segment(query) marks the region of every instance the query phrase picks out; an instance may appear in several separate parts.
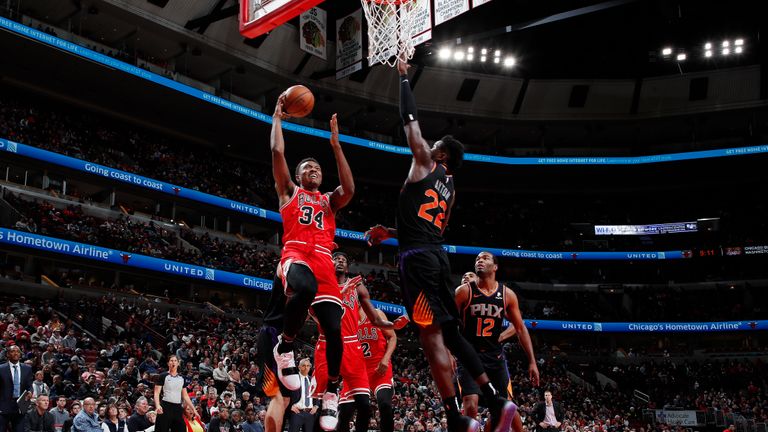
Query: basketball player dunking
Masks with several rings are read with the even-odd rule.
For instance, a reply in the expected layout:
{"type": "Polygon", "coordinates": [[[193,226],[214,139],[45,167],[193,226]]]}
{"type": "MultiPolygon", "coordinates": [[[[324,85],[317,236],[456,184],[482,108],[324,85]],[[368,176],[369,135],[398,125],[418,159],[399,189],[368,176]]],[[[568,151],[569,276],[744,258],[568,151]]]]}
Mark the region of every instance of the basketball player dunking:
{"type": "Polygon", "coordinates": [[[375,244],[389,237],[397,236],[399,240],[401,289],[407,310],[418,331],[421,345],[429,363],[432,374],[442,397],[450,431],[475,431],[480,427],[478,422],[461,414],[452,379],[452,354],[464,365],[475,380],[489,403],[491,422],[488,432],[508,432],[517,407],[501,395],[490,382],[477,354],[460,332],[458,310],[454,301],[455,292],[447,254],[442,248],[443,236],[455,198],[455,192],[452,172],[462,164],[464,151],[463,145],[451,136],[446,136],[430,146],[422,136],[417,117],[417,109],[408,78],[408,64],[401,62],[397,64],[400,77],[400,109],[406,137],[413,156],[408,176],[401,190],[398,202],[396,231],[378,225],[369,230],[369,242],[375,244]]]}
{"type": "MultiPolygon", "coordinates": [[[[507,398],[512,398],[512,389],[506,359],[502,347],[503,343],[516,333],[529,361],[529,377],[533,386],[538,386],[539,374],[530,337],[521,317],[517,297],[511,289],[496,281],[496,273],[498,269],[498,260],[493,254],[484,251],[476,256],[475,267],[476,280],[469,279],[456,289],[455,303],[461,314],[463,325],[463,334],[478,354],[492,384],[507,398]],[[511,324],[508,329],[503,330],[503,321],[505,317],[511,324]]],[[[477,415],[479,398],[482,392],[464,366],[459,365],[459,383],[463,400],[464,414],[473,418],[477,415]]],[[[513,429],[517,432],[522,432],[522,422],[517,412],[513,421],[513,429]]]]}
{"type": "Polygon", "coordinates": [[[284,143],[281,120],[288,117],[282,110],[285,96],[281,95],[275,108],[271,136],[272,166],[283,225],[282,278],[287,298],[285,306],[283,328],[274,352],[280,381],[288,390],[298,390],[301,385],[294,358],[293,347],[294,339],[303,325],[310,307],[325,335],[327,342],[328,385],[319,389],[323,393],[319,423],[323,430],[335,430],[337,422],[339,373],[342,357],[343,347],[340,324],[343,311],[341,304],[341,294],[336,281],[331,252],[336,228],[335,213],[348,204],[354,193],[354,180],[338,139],[338,127],[335,113],[330,121],[331,131],[330,141],[337,164],[341,185],[332,192],[324,194],[319,191],[322,180],[322,171],[318,162],[311,158],[304,159],[297,165],[294,178],[292,178],[284,155],[284,143]]]}

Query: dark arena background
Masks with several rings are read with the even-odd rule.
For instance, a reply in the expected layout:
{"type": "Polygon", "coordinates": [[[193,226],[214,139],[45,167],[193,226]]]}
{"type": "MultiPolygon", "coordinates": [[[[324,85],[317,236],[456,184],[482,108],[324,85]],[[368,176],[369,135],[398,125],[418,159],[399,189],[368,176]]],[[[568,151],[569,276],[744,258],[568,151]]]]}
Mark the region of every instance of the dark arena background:
{"type": "MultiPolygon", "coordinates": [[[[261,394],[257,377],[264,372],[257,346],[284,240],[273,173],[270,134],[278,96],[297,83],[310,88],[316,101],[310,116],[283,120],[286,159],[291,173],[302,158],[313,156],[325,170],[320,192],[331,192],[340,184],[330,140],[329,118],[337,113],[341,145],[354,175],[355,189],[351,203],[336,214],[336,243],[349,257],[349,276],[361,275],[375,305],[392,320],[405,313],[395,239],[369,247],[364,233],[376,224],[395,227],[399,194],[412,160],[402,122],[398,70],[368,60],[380,43],[393,54],[411,55],[397,43],[413,44],[409,76],[422,135],[430,144],[449,133],[465,145],[464,165],[455,172],[455,201],[444,237],[455,288],[483,250],[498,257],[497,279],[515,292],[540,376],[538,385],[531,379],[529,357],[517,336],[499,343],[524,431],[768,431],[768,175],[768,46],[763,42],[767,22],[759,2],[692,0],[403,0],[29,0],[0,1],[0,364],[19,354],[32,373],[29,404],[15,401],[14,376],[0,365],[0,426],[17,432],[40,431],[32,421],[50,409],[54,432],[85,432],[75,417],[89,397],[96,400],[95,421],[105,432],[153,431],[156,419],[154,387],[174,354],[200,426],[210,432],[274,432],[265,419],[269,398],[261,394]],[[398,12],[382,20],[398,27],[379,29],[366,13],[388,5],[398,12]],[[544,428],[547,390],[557,405],[557,425],[544,428]],[[148,422],[141,429],[123,420],[133,417],[148,422]]],[[[394,431],[449,432],[445,409],[413,324],[396,332],[398,345],[392,356],[394,431]]],[[[318,326],[310,319],[296,339],[296,359],[313,358],[318,326]]],[[[381,414],[373,394],[370,430],[381,430],[381,414]]],[[[489,411],[481,401],[477,421],[490,432],[489,411]]],[[[291,410],[293,398],[282,426],[293,431],[291,410]]]]}

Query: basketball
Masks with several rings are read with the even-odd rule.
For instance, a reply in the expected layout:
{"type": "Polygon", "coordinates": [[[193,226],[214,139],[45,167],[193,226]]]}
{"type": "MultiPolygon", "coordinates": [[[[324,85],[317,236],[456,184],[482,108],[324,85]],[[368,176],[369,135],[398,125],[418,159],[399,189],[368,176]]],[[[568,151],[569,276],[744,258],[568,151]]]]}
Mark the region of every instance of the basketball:
{"type": "Polygon", "coordinates": [[[315,98],[311,91],[306,87],[302,85],[296,85],[289,88],[285,91],[285,99],[283,107],[283,111],[293,117],[304,117],[311,113],[314,106],[315,98]]]}

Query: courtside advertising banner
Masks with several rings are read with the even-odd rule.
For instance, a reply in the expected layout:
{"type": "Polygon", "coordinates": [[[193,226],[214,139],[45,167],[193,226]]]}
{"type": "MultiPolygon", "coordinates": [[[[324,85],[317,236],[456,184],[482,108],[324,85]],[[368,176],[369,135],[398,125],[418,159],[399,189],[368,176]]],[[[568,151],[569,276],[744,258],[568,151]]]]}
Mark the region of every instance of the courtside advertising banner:
{"type": "Polygon", "coordinates": [[[435,26],[439,25],[464,13],[468,12],[470,8],[469,0],[434,0],[435,26]]]}
{"type": "Polygon", "coordinates": [[[363,48],[362,37],[362,9],[359,9],[354,12],[346,16],[336,20],[336,33],[337,37],[336,48],[336,79],[339,80],[353,73],[362,69],[363,48]]]}
{"type": "Polygon", "coordinates": [[[300,26],[299,30],[300,48],[306,52],[326,60],[327,58],[327,13],[322,9],[315,7],[305,12],[300,15],[300,26]]]}
{"type": "Polygon", "coordinates": [[[414,14],[414,21],[411,36],[413,40],[413,45],[416,46],[429,40],[432,38],[432,23],[431,0],[415,0],[414,5],[414,10],[409,13],[414,14]]]}
{"type": "Polygon", "coordinates": [[[697,426],[700,424],[697,420],[696,411],[690,410],[672,411],[674,410],[654,410],[656,419],[657,422],[667,424],[673,426],[697,426]]]}
{"type": "MultiPolygon", "coordinates": [[[[181,277],[231,285],[264,291],[272,290],[272,281],[254,276],[241,274],[129,252],[5,228],[0,228],[0,245],[4,245],[64,255],[72,257],[167,274],[181,277]]],[[[584,322],[549,320],[524,320],[525,327],[532,330],[545,330],[587,332],[628,332],[651,333],[686,332],[699,333],[762,330],[768,329],[768,321],[690,322],[584,322]]],[[[401,315],[406,313],[405,308],[401,305],[377,301],[372,301],[376,307],[387,313],[401,315]]],[[[505,319],[504,326],[510,325],[505,319]]]]}

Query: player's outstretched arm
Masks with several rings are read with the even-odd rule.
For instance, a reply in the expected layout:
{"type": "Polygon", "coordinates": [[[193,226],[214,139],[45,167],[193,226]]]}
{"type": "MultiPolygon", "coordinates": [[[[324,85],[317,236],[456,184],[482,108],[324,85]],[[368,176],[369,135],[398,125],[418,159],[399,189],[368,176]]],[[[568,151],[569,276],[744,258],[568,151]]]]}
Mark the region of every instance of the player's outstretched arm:
{"type": "Polygon", "coordinates": [[[272,155],[272,161],[273,177],[275,181],[275,186],[281,207],[290,200],[295,188],[295,184],[291,178],[284,151],[285,148],[281,120],[290,117],[282,111],[284,102],[285,95],[283,93],[278,99],[273,116],[270,140],[272,155]]]}
{"type": "Polygon", "coordinates": [[[379,224],[370,228],[365,232],[364,236],[367,240],[368,246],[373,246],[377,245],[386,240],[390,238],[397,238],[397,229],[385,227],[379,224]]]}
{"type": "Polygon", "coordinates": [[[539,373],[532,343],[530,336],[525,326],[520,312],[518,299],[515,293],[507,287],[505,287],[505,314],[507,319],[517,332],[518,338],[527,356],[529,364],[529,377],[533,386],[539,386],[539,373]]]}
{"type": "Polygon", "coordinates": [[[390,330],[394,328],[394,324],[386,319],[386,316],[382,313],[372,304],[368,290],[361,281],[356,287],[359,302],[364,312],[373,325],[386,330],[390,330]]]}
{"type": "Polygon", "coordinates": [[[349,165],[343,152],[339,139],[339,133],[337,119],[337,114],[333,114],[330,122],[331,136],[330,141],[337,164],[340,181],[341,184],[332,193],[330,199],[331,206],[334,212],[346,206],[351,200],[354,194],[355,186],[353,176],[349,165]]]}
{"type": "Polygon", "coordinates": [[[408,177],[408,182],[416,182],[422,180],[432,169],[434,163],[431,157],[430,146],[422,136],[417,117],[417,111],[415,99],[413,95],[408,77],[408,69],[410,66],[406,62],[398,61],[398,71],[400,78],[400,111],[402,119],[404,123],[404,129],[409,146],[413,155],[412,163],[408,177]]]}

